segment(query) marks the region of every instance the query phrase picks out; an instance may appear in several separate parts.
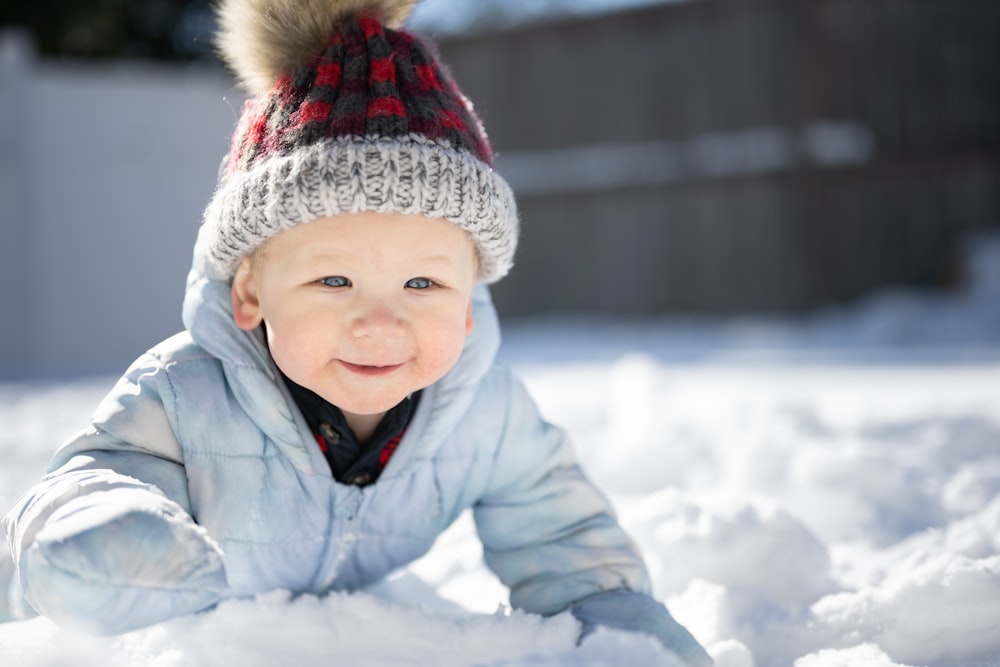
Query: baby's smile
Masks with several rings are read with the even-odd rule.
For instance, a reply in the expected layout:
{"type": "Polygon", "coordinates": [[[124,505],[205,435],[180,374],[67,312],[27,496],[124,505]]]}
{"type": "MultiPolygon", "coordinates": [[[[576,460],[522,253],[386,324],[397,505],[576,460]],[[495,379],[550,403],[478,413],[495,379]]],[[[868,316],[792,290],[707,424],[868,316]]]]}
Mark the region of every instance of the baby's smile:
{"type": "Polygon", "coordinates": [[[357,374],[369,377],[380,377],[388,375],[403,367],[404,363],[385,365],[370,365],[356,364],[339,359],[340,364],[350,371],[357,374]]]}

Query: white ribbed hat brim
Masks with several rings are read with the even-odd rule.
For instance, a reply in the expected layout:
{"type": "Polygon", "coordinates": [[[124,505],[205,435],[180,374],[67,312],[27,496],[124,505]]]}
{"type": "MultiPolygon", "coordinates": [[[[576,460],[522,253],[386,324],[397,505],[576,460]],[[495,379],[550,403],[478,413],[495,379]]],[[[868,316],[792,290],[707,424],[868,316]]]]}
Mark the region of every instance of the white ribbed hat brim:
{"type": "Polygon", "coordinates": [[[222,181],[205,211],[202,236],[207,243],[207,261],[216,278],[230,279],[241,261],[271,237],[288,228],[323,217],[364,211],[421,215],[446,219],[469,232],[479,256],[481,281],[492,284],[511,270],[519,232],[516,206],[511,188],[493,168],[466,152],[454,150],[449,144],[414,134],[395,138],[363,137],[342,137],[313,143],[285,155],[266,158],[248,172],[234,172],[222,181]]]}

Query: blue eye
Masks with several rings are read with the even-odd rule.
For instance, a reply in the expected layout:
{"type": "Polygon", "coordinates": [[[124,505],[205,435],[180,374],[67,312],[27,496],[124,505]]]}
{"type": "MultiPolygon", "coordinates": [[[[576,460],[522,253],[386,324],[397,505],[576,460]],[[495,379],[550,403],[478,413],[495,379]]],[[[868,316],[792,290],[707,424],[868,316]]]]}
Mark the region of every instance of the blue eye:
{"type": "Polygon", "coordinates": [[[425,278],[414,278],[406,281],[406,287],[412,289],[422,290],[430,288],[434,285],[433,281],[425,278]]]}
{"type": "Polygon", "coordinates": [[[343,276],[330,276],[320,280],[317,282],[329,287],[347,287],[351,285],[350,280],[343,276]]]}

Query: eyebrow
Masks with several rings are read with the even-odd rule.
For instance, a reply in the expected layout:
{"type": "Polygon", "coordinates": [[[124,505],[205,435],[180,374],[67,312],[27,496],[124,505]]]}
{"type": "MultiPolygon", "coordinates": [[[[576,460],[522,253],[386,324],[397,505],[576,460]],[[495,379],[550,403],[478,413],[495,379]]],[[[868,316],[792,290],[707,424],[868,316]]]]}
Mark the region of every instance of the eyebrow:
{"type": "MultiPolygon", "coordinates": [[[[307,268],[316,267],[331,263],[341,265],[349,264],[357,260],[357,256],[352,253],[330,248],[325,248],[320,250],[307,250],[294,260],[296,264],[307,268]]],[[[459,264],[460,259],[456,254],[437,253],[425,255],[412,255],[407,258],[408,262],[455,266],[459,264]]]]}
{"type": "Polygon", "coordinates": [[[432,255],[414,258],[415,260],[438,263],[453,263],[457,260],[457,256],[446,254],[436,254],[432,255]]]}
{"type": "Polygon", "coordinates": [[[351,260],[351,256],[349,253],[339,252],[333,252],[328,250],[314,251],[308,249],[294,256],[293,260],[296,265],[306,267],[321,266],[329,264],[343,264],[351,260]]]}

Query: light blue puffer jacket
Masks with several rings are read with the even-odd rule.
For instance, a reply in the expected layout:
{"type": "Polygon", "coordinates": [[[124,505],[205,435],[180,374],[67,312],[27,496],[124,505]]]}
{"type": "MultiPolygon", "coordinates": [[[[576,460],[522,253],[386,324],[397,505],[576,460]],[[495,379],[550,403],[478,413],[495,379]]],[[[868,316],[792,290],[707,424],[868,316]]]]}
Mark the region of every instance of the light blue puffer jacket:
{"type": "Polygon", "coordinates": [[[259,335],[243,332],[233,324],[228,284],[203,273],[198,243],[184,303],[185,332],[164,341],[135,362],[99,406],[88,429],[62,447],[51,462],[49,474],[27,492],[4,519],[21,586],[30,605],[55,621],[102,633],[119,633],[210,607],[221,599],[277,589],[314,593],[359,589],[422,555],[463,510],[472,506],[488,564],[510,588],[512,606],[543,614],[556,613],[595,593],[616,589],[648,590],[645,568],[606,501],[577,468],[564,433],[543,421],[521,383],[493,362],[500,341],[496,316],[485,287],[475,291],[475,327],[455,368],[425,391],[402,443],[376,483],[363,489],[338,483],[281,381],[259,335]]]}

